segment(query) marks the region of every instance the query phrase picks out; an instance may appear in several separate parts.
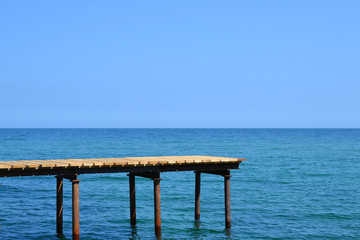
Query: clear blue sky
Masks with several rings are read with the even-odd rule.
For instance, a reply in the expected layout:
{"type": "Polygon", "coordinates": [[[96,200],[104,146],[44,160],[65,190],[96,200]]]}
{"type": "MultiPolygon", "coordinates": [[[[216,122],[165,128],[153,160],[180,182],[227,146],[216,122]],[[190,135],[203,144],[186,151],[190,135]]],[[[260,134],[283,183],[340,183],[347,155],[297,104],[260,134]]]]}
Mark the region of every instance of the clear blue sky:
{"type": "Polygon", "coordinates": [[[0,1],[0,127],[240,127],[360,127],[360,1],[256,1],[30,1],[14,1],[0,1]]]}

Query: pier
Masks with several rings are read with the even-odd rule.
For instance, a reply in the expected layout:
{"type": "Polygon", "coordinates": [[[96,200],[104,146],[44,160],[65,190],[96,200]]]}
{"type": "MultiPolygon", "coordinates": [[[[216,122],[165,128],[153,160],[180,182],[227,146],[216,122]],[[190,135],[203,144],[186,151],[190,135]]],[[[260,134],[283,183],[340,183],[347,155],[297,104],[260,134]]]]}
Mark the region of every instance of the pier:
{"type": "Polygon", "coordinates": [[[227,229],[231,228],[230,180],[230,170],[239,168],[239,164],[247,159],[206,156],[162,156],[158,157],[138,157],[116,158],[73,159],[40,160],[0,161],[0,177],[38,176],[43,175],[56,175],[56,231],[58,237],[63,237],[63,189],[64,179],[70,180],[72,184],[72,240],[80,239],[79,198],[79,189],[80,181],[77,177],[82,174],[109,173],[127,172],[129,177],[130,225],[136,226],[136,198],[135,177],[143,177],[153,180],[154,188],[154,221],[155,233],[157,237],[161,237],[161,219],[160,174],[163,172],[186,171],[194,171],[195,175],[195,205],[194,210],[195,220],[200,220],[200,206],[201,174],[213,174],[222,176],[224,180],[225,212],[225,226],[227,229]]]}

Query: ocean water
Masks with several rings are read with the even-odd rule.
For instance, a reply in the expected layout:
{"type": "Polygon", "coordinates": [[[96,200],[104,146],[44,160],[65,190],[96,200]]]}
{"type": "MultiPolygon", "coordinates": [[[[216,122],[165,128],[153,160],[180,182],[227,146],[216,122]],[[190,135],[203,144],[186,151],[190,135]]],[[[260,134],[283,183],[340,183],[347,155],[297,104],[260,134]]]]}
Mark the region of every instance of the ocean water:
{"type": "MultiPolygon", "coordinates": [[[[230,232],[224,229],[224,198],[223,177],[203,174],[201,188],[201,220],[198,224],[194,220],[194,193],[195,177],[193,172],[162,173],[161,190],[162,225],[162,239],[360,239],[360,129],[0,129],[0,161],[14,160],[146,156],[177,155],[207,155],[246,158],[238,170],[232,170],[231,187],[232,227],[230,232]]],[[[129,215],[128,178],[125,173],[80,175],[80,239],[155,239],[153,212],[153,187],[151,179],[136,178],[137,218],[138,223],[135,229],[130,228],[129,215]]],[[[56,209],[56,180],[54,176],[0,178],[0,239],[57,239],[55,219],[56,209]]],[[[67,239],[71,239],[71,183],[64,179],[64,233],[67,239]]]]}

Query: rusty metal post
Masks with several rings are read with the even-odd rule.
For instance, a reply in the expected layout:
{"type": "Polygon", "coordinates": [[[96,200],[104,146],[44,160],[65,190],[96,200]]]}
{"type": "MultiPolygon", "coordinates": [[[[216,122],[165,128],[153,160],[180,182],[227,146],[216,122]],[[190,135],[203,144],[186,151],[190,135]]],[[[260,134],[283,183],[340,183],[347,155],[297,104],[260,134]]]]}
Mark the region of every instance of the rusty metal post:
{"type": "Polygon", "coordinates": [[[57,237],[62,238],[64,237],[63,232],[63,177],[59,176],[56,176],[57,182],[57,190],[56,195],[57,199],[56,216],[56,227],[57,237]]]}
{"type": "Polygon", "coordinates": [[[155,226],[155,233],[157,237],[161,236],[161,214],[160,195],[160,178],[155,178],[153,179],[154,183],[154,208],[155,226]]]}
{"type": "Polygon", "coordinates": [[[79,183],[80,181],[76,179],[72,179],[74,180],[71,180],[72,184],[72,226],[73,240],[79,240],[80,229],[79,228],[79,183]]]}
{"type": "Polygon", "coordinates": [[[195,171],[196,175],[195,192],[195,220],[200,220],[200,190],[201,176],[201,172],[199,172],[195,171]]]}
{"type": "Polygon", "coordinates": [[[136,224],[136,200],[135,183],[135,175],[132,173],[131,173],[127,176],[129,176],[129,184],[130,202],[130,216],[131,226],[135,226],[136,224]]]}
{"type": "Polygon", "coordinates": [[[231,175],[225,175],[224,177],[224,181],[225,199],[225,219],[226,229],[230,229],[231,227],[231,209],[230,202],[231,204],[230,197],[230,179],[231,175]]]}

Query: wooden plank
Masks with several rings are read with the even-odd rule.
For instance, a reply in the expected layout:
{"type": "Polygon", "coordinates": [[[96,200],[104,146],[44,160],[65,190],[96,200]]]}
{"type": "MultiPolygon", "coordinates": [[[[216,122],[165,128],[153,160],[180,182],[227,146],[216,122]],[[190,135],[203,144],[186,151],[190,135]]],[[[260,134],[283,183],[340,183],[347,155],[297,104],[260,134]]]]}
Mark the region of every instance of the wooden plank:
{"type": "Polygon", "coordinates": [[[3,170],[7,170],[11,169],[11,164],[6,164],[2,162],[0,162],[0,169],[3,170]]]}
{"type": "Polygon", "coordinates": [[[102,164],[96,161],[94,160],[96,159],[67,159],[62,161],[70,164],[70,167],[98,167],[102,166],[102,164]]]}
{"type": "Polygon", "coordinates": [[[162,165],[172,164],[176,164],[177,159],[176,157],[166,156],[162,156],[158,157],[153,157],[153,161],[151,162],[157,162],[157,164],[162,165]]]}
{"type": "Polygon", "coordinates": [[[151,166],[162,165],[168,163],[168,161],[163,159],[165,158],[163,157],[140,157],[135,159],[140,162],[140,163],[145,165],[146,166],[151,166]]]}
{"type": "Polygon", "coordinates": [[[209,156],[162,156],[140,157],[112,158],[67,159],[39,160],[30,160],[8,161],[0,161],[0,170],[25,169],[51,168],[49,169],[56,168],[60,169],[63,168],[90,168],[115,167],[130,167],[155,166],[178,165],[182,165],[184,164],[189,165],[208,164],[239,163],[246,160],[246,159],[209,156]]]}
{"type": "Polygon", "coordinates": [[[31,161],[22,161],[22,164],[25,165],[25,168],[36,168],[40,167],[40,166],[39,162],[35,162],[30,160],[31,161]]]}
{"type": "Polygon", "coordinates": [[[39,166],[39,164],[38,163],[34,163],[31,161],[26,161],[23,160],[19,161],[14,161],[2,162],[2,164],[9,165],[11,166],[11,168],[21,169],[24,168],[35,168],[39,166]]]}
{"type": "Polygon", "coordinates": [[[47,160],[45,164],[53,164],[55,169],[55,167],[58,168],[65,168],[70,167],[70,163],[67,163],[63,161],[59,160],[49,160],[48,162],[47,160]]]}
{"type": "Polygon", "coordinates": [[[1,163],[2,165],[6,165],[10,167],[11,168],[21,168],[25,167],[24,164],[19,161],[2,161],[1,163]]]}
{"type": "Polygon", "coordinates": [[[75,159],[70,159],[66,160],[62,159],[58,159],[60,160],[54,160],[53,162],[55,165],[55,167],[60,168],[61,168],[78,167],[82,165],[80,164],[78,164],[76,160],[75,162],[75,159]]]}

